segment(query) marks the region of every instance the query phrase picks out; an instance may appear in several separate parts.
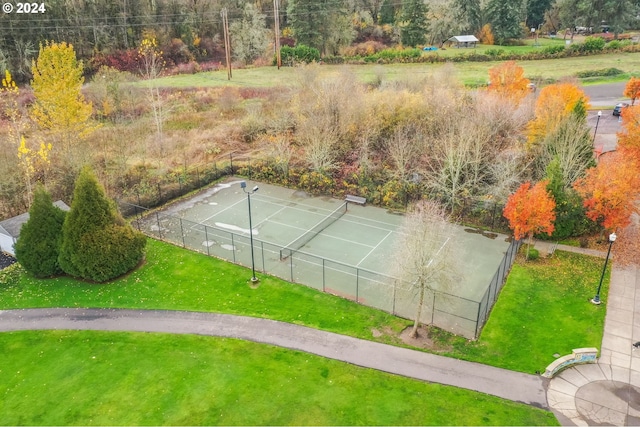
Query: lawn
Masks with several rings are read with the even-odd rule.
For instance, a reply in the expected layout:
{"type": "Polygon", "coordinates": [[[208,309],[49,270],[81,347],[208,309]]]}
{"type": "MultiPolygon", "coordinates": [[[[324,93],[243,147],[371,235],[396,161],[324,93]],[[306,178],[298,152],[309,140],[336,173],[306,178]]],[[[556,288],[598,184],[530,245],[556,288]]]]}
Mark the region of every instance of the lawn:
{"type": "Polygon", "coordinates": [[[5,425],[559,425],[551,412],[461,389],[416,381],[299,352],[237,340],[185,335],[101,332],[30,331],[0,334],[3,361],[0,367],[0,424],[5,425]]]}
{"type": "MultiPolygon", "coordinates": [[[[288,350],[220,338],[154,334],[48,331],[0,333],[0,348],[4,357],[0,372],[0,383],[6,391],[0,407],[0,424],[382,424],[533,425],[557,423],[551,414],[463,390],[405,379],[288,350]],[[51,397],[50,386],[55,383],[56,394],[51,397]],[[332,380],[342,388],[326,386],[332,380]],[[276,396],[283,405],[272,405],[276,396]]],[[[396,335],[410,322],[379,311],[264,275],[258,288],[249,287],[250,270],[155,240],[149,240],[145,266],[110,284],[92,284],[63,277],[47,280],[36,280],[17,270],[0,277],[0,309],[39,307],[101,307],[165,309],[221,312],[270,318],[372,340],[401,345],[396,335]],[[389,331],[380,338],[373,338],[372,329],[389,331]]],[[[525,263],[518,260],[478,342],[473,342],[435,329],[431,335],[446,351],[446,355],[529,373],[544,369],[557,355],[569,354],[573,348],[601,345],[605,307],[590,305],[603,260],[559,251],[554,258],[525,263]]],[[[602,293],[606,302],[608,279],[602,293]]]]}
{"type": "MultiPolygon", "coordinates": [[[[458,342],[452,355],[508,369],[531,373],[542,371],[558,356],[570,354],[574,348],[593,347],[600,349],[603,335],[606,304],[595,306],[588,301],[595,295],[602,268],[602,259],[557,250],[554,257],[525,263],[521,257],[511,270],[506,284],[478,341],[474,342],[458,342]]],[[[607,295],[610,271],[608,266],[601,295],[607,295]]]]}
{"type": "MultiPolygon", "coordinates": [[[[274,319],[361,338],[402,345],[397,336],[410,322],[383,312],[270,276],[261,276],[261,285],[255,289],[247,284],[251,274],[248,269],[154,240],[149,238],[146,265],[129,275],[109,284],[91,284],[64,277],[47,280],[36,280],[24,274],[16,275],[9,285],[0,287],[0,309],[39,307],[95,307],[184,310],[227,313],[274,319]],[[389,332],[376,339],[371,331],[375,330],[389,332]]],[[[568,355],[573,348],[594,346],[600,348],[606,305],[594,306],[587,302],[593,296],[602,266],[602,260],[582,255],[557,251],[555,257],[526,263],[518,259],[479,339],[475,342],[437,330],[432,333],[447,355],[491,365],[528,373],[542,370],[555,359],[554,354],[568,355]]],[[[608,273],[602,295],[607,296],[608,273]]]]}
{"type": "MultiPolygon", "coordinates": [[[[460,81],[468,85],[486,84],[488,77],[488,69],[504,61],[494,61],[492,62],[467,62],[444,64],[394,64],[380,65],[376,64],[356,65],[323,65],[319,67],[321,76],[337,76],[346,67],[358,76],[363,82],[371,82],[382,74],[383,80],[414,80],[427,77],[446,65],[452,67],[460,81]]],[[[279,70],[275,67],[233,69],[233,78],[229,81],[224,70],[187,75],[180,75],[160,78],[156,81],[160,86],[177,88],[196,87],[222,87],[226,86],[247,87],[268,87],[289,86],[300,81],[298,68],[283,67],[279,70]]],[[[626,78],[640,69],[640,53],[612,53],[607,54],[568,58],[528,61],[518,61],[518,65],[524,68],[526,77],[534,81],[556,80],[575,76],[577,72],[597,70],[614,67],[624,71],[626,78]]],[[[611,81],[620,81],[621,76],[613,77],[611,81]]],[[[494,46],[495,49],[508,49],[494,46]]],[[[530,49],[539,49],[532,47],[523,47],[530,49]]],[[[141,86],[148,82],[140,82],[141,86]]]]}

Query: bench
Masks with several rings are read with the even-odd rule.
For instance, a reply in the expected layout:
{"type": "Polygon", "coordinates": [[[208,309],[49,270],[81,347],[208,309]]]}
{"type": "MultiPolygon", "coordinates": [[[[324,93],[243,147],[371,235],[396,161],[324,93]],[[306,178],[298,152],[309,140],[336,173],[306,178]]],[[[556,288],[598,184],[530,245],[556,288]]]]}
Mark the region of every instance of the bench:
{"type": "Polygon", "coordinates": [[[595,348],[580,348],[578,349],[573,349],[572,354],[570,355],[563,356],[557,359],[548,366],[542,376],[546,378],[552,378],[561,371],[573,365],[589,363],[597,363],[597,354],[598,350],[595,348]]]}
{"type": "Polygon", "coordinates": [[[345,200],[346,201],[350,203],[356,203],[354,204],[364,205],[366,202],[366,198],[358,196],[352,195],[346,195],[345,200]]]}

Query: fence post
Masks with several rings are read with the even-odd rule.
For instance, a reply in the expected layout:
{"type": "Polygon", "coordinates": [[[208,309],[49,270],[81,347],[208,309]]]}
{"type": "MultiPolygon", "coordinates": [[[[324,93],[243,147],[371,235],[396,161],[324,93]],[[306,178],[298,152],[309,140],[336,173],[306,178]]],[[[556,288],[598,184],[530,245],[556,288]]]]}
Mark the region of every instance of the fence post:
{"type": "Polygon", "coordinates": [[[434,323],[435,311],[435,307],[436,291],[434,290],[432,290],[433,294],[432,303],[432,312],[431,325],[435,324],[434,323]]]}
{"type": "Polygon", "coordinates": [[[326,259],[322,258],[322,288],[323,292],[326,292],[325,287],[325,260],[326,259]]]}
{"type": "Polygon", "coordinates": [[[205,245],[207,249],[207,255],[210,256],[210,248],[209,250],[210,244],[209,245],[208,234],[207,227],[206,225],[204,226],[205,232],[205,245]]]}
{"type": "Polygon", "coordinates": [[[263,274],[266,274],[265,260],[264,255],[264,243],[265,242],[261,241],[261,252],[262,258],[263,274]]]}
{"type": "Polygon", "coordinates": [[[156,212],[156,217],[158,229],[158,234],[160,239],[164,238],[162,237],[161,226],[159,218],[159,214],[160,213],[156,212]]]}
{"type": "Polygon", "coordinates": [[[359,268],[356,268],[356,302],[359,302],[359,268]]]}
{"type": "Polygon", "coordinates": [[[497,205],[498,204],[494,202],[493,210],[492,215],[491,230],[494,231],[495,227],[494,228],[495,221],[495,217],[497,205]]]}
{"type": "Polygon", "coordinates": [[[201,184],[200,186],[199,168],[197,165],[196,170],[196,182],[197,188],[200,188],[201,184]]]}
{"type": "Polygon", "coordinates": [[[293,277],[293,262],[292,264],[293,258],[293,252],[292,252],[289,257],[290,261],[290,281],[293,282],[294,282],[293,277]]]}
{"type": "Polygon", "coordinates": [[[235,249],[234,238],[234,234],[232,233],[230,233],[231,237],[231,243],[233,258],[233,262],[236,263],[235,249]]]}
{"type": "Polygon", "coordinates": [[[481,307],[480,303],[478,303],[477,315],[475,332],[474,333],[474,339],[477,339],[478,337],[480,321],[480,317],[481,307]]]}
{"type": "Polygon", "coordinates": [[[179,219],[180,223],[181,235],[183,244],[183,248],[186,248],[184,232],[182,220],[181,218],[179,219]]]}
{"type": "Polygon", "coordinates": [[[392,314],[395,315],[396,315],[396,309],[395,311],[396,301],[397,283],[397,281],[394,281],[393,288],[392,308],[392,314]]]}
{"type": "Polygon", "coordinates": [[[230,158],[230,168],[232,176],[234,174],[233,161],[233,153],[231,153],[229,154],[230,158]]]}
{"type": "Polygon", "coordinates": [[[138,210],[138,205],[134,205],[134,209],[136,221],[136,224],[139,232],[141,232],[140,221],[138,210]]]}

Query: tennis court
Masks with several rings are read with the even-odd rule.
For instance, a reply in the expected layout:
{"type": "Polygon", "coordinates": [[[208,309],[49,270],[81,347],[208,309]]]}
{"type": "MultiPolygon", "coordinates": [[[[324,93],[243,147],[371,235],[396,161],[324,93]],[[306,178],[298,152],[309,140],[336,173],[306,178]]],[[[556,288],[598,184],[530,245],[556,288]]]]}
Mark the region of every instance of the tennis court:
{"type": "MultiPolygon", "coordinates": [[[[246,191],[257,185],[259,189],[250,198],[256,270],[271,274],[407,317],[413,317],[415,309],[415,293],[409,285],[393,278],[393,254],[399,239],[403,216],[380,208],[361,205],[327,197],[313,197],[304,192],[266,184],[247,181],[246,191]]],[[[208,254],[217,256],[250,267],[252,262],[249,228],[249,200],[238,179],[229,179],[186,200],[181,200],[160,211],[148,216],[141,222],[146,232],[208,254]]],[[[509,245],[503,237],[491,239],[458,226],[452,226],[448,237],[456,249],[449,253],[456,267],[456,283],[440,290],[439,294],[432,295],[432,302],[424,314],[424,321],[448,318],[449,329],[467,336],[469,330],[477,330],[478,307],[509,245]]],[[[433,236],[444,244],[447,236],[433,236]]]]}

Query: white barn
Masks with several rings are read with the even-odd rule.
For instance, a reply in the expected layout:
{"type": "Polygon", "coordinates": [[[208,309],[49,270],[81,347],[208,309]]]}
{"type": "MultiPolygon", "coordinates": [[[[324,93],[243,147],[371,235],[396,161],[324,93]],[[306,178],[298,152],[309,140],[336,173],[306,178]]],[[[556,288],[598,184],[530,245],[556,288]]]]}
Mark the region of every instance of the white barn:
{"type": "MultiPolygon", "coordinates": [[[[29,217],[29,213],[28,212],[0,222],[0,251],[5,252],[15,257],[15,254],[13,246],[19,237],[21,228],[24,223],[28,221],[29,217]]],[[[62,201],[57,201],[52,204],[65,211],[69,211],[70,207],[62,201]]]]}

